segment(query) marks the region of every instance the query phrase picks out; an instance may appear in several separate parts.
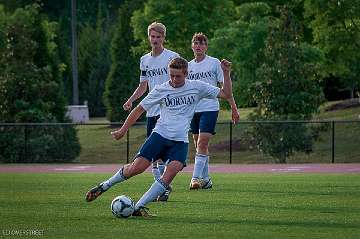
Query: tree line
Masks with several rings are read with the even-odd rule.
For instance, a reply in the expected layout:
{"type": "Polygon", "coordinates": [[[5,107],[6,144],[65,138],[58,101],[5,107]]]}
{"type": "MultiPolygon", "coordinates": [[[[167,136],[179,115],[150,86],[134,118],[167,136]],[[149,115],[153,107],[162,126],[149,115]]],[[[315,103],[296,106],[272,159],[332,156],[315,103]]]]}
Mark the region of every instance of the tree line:
{"type": "MultiPolygon", "coordinates": [[[[270,27],[278,24],[280,13],[277,8],[286,4],[294,15],[294,21],[298,22],[301,33],[301,44],[316,48],[324,57],[316,73],[321,82],[326,98],[332,99],[333,88],[338,89],[338,96],[343,91],[348,92],[348,97],[355,97],[359,86],[359,13],[359,0],[323,1],[308,0],[276,1],[227,0],[223,1],[215,0],[203,2],[169,0],[128,1],[124,0],[108,1],[101,0],[95,1],[77,0],[79,75],[80,103],[87,101],[91,116],[103,116],[107,113],[107,118],[112,121],[122,121],[126,114],[121,109],[122,102],[131,92],[138,82],[139,69],[138,64],[140,56],[149,50],[146,33],[146,26],[153,21],[163,22],[168,28],[166,47],[178,52],[189,61],[192,57],[190,42],[192,34],[196,32],[204,32],[210,38],[209,53],[217,57],[226,57],[233,62],[233,75],[236,100],[240,106],[255,106],[256,102],[252,96],[251,86],[256,80],[256,70],[265,62],[264,53],[266,41],[270,33],[270,27]],[[123,89],[114,90],[113,87],[123,89]]],[[[71,36],[70,32],[71,6],[70,1],[28,0],[0,0],[3,10],[7,15],[11,15],[16,9],[35,4],[39,4],[39,14],[45,15],[49,22],[56,24],[54,42],[58,50],[57,56],[63,67],[61,76],[66,101],[70,104],[72,99],[71,58],[71,36]]]]}
{"type": "MultiPolygon", "coordinates": [[[[339,98],[341,92],[348,92],[348,97],[356,97],[360,87],[360,0],[297,0],[287,1],[215,0],[203,1],[149,0],[95,1],[77,0],[78,36],[79,94],[80,102],[87,102],[91,116],[105,116],[111,121],[123,121],[128,113],[122,110],[122,105],[139,83],[139,57],[150,50],[147,38],[147,26],[154,21],[163,22],[167,27],[166,47],[179,53],[188,60],[192,60],[191,37],[196,32],[204,32],[209,38],[209,55],[219,58],[227,58],[233,62],[232,76],[235,99],[240,107],[256,106],[252,119],[310,119],[324,100],[334,97],[333,91],[339,98]]],[[[71,64],[70,1],[31,0],[0,0],[0,49],[1,53],[0,92],[1,122],[64,122],[65,105],[72,102],[71,64]]],[[[305,144],[307,135],[300,140],[305,144]]],[[[263,140],[262,145],[270,144],[263,140]]]]}

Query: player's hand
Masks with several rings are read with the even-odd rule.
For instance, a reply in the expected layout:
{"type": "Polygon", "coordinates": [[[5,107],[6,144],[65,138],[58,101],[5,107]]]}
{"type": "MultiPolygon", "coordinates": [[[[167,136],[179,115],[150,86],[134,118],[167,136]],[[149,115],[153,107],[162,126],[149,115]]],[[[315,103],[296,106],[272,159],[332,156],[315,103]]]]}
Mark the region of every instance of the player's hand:
{"type": "Polygon", "coordinates": [[[236,107],[232,107],[231,109],[232,113],[232,120],[233,124],[237,124],[235,123],[239,122],[240,118],[240,115],[238,109],[236,107]]]}
{"type": "Polygon", "coordinates": [[[112,137],[116,140],[118,140],[122,138],[123,138],[126,133],[126,132],[124,129],[123,131],[121,127],[119,130],[113,131],[111,133],[112,137]]]}
{"type": "Polygon", "coordinates": [[[132,108],[132,102],[129,98],[129,100],[127,100],[123,106],[123,109],[126,111],[130,111],[132,108]]]}
{"type": "Polygon", "coordinates": [[[229,73],[231,70],[231,64],[233,64],[229,61],[225,59],[222,59],[221,62],[221,67],[224,73],[229,73]]]}

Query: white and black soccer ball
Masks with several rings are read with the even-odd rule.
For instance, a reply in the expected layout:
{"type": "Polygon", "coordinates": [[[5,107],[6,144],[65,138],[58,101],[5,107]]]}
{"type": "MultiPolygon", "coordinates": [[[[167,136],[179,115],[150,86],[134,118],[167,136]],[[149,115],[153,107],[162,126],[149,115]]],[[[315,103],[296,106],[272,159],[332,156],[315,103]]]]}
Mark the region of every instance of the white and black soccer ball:
{"type": "Polygon", "coordinates": [[[125,195],[123,195],[115,197],[111,203],[111,209],[112,213],[115,217],[122,218],[126,218],[130,216],[131,216],[135,209],[135,204],[133,200],[129,197],[125,195]]]}

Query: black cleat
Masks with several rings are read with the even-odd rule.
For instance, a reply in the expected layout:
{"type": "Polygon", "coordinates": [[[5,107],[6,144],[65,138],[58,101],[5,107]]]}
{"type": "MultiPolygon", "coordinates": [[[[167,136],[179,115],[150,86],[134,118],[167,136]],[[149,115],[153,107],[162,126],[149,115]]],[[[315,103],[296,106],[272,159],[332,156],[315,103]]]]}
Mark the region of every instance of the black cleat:
{"type": "Polygon", "coordinates": [[[162,195],[158,196],[157,201],[161,201],[164,202],[168,201],[169,196],[172,191],[172,187],[169,185],[168,187],[162,195]]]}
{"type": "Polygon", "coordinates": [[[99,184],[99,185],[93,188],[86,193],[86,201],[89,202],[90,202],[94,200],[98,197],[104,192],[107,191],[102,188],[102,184],[99,184]]]}
{"type": "Polygon", "coordinates": [[[202,182],[201,189],[211,189],[213,185],[212,184],[212,179],[211,181],[210,177],[208,181],[204,181],[204,179],[202,182]]]}
{"type": "Polygon", "coordinates": [[[133,216],[137,216],[147,218],[155,217],[157,215],[151,214],[151,213],[149,209],[150,208],[145,207],[141,206],[143,207],[139,207],[139,209],[135,210],[132,215],[133,216]]]}

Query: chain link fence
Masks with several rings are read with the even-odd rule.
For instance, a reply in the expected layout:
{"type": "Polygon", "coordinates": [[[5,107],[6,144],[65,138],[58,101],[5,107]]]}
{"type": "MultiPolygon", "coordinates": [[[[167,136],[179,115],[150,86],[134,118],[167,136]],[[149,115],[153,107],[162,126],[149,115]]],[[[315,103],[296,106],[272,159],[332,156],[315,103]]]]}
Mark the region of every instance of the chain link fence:
{"type": "MultiPolygon", "coordinates": [[[[273,155],[282,155],[286,152],[285,163],[349,163],[360,162],[360,121],[282,121],[270,122],[242,121],[235,125],[229,122],[217,122],[216,134],[211,138],[209,149],[212,163],[246,164],[255,163],[276,163],[283,162],[273,155]],[[306,138],[302,135],[306,130],[311,137],[306,138]]],[[[60,124],[54,123],[50,124],[42,123],[14,124],[8,123],[0,125],[0,132],[2,136],[0,140],[1,153],[0,158],[2,162],[36,162],[37,153],[42,146],[40,141],[37,145],[31,137],[33,131],[44,130],[51,130],[68,127],[75,127],[81,147],[80,155],[72,162],[83,163],[124,163],[131,162],[146,138],[145,129],[145,123],[135,123],[124,138],[118,141],[112,139],[110,132],[116,128],[120,127],[122,123],[114,123],[60,124]],[[21,137],[16,141],[7,139],[6,134],[10,132],[21,137]],[[13,160],[4,157],[5,151],[10,149],[13,160]]],[[[195,153],[194,144],[189,133],[189,154],[188,163],[193,163],[195,153]]],[[[61,162],[66,150],[57,154],[57,162],[61,162]]],[[[66,145],[66,137],[60,144],[66,145]]]]}

